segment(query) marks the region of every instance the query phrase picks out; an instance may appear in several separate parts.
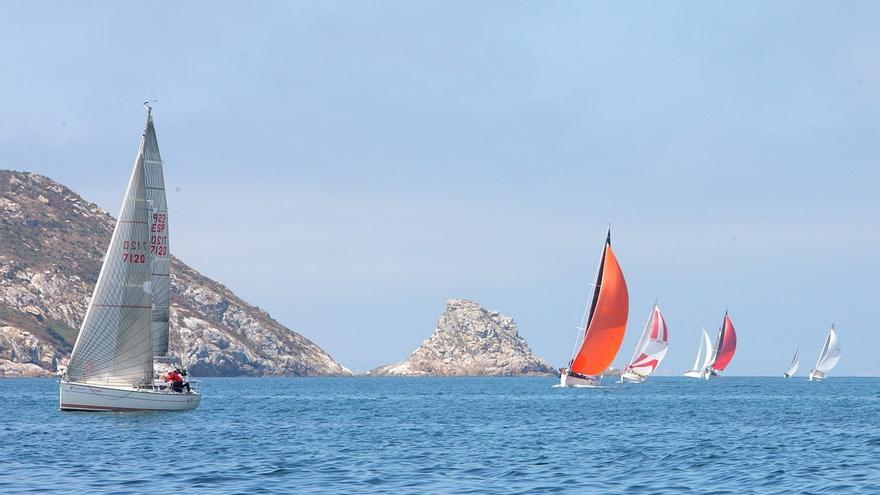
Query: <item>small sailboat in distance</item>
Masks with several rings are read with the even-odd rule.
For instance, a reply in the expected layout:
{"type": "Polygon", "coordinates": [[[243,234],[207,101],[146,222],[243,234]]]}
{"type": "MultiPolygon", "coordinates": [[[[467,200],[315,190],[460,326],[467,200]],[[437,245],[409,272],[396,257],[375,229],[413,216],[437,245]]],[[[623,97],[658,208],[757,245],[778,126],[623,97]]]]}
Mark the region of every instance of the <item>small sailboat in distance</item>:
{"type": "Polygon", "coordinates": [[[660,364],[668,351],[668,331],[666,323],[659,308],[655,302],[641,338],[629,363],[624,369],[619,380],[637,383],[643,382],[660,364]]]}
{"type": "Polygon", "coordinates": [[[783,378],[791,378],[796,372],[799,366],[799,348],[797,348],[791,363],[787,371],[783,374],[783,378]]]}
{"type": "Polygon", "coordinates": [[[729,364],[735,354],[737,343],[737,338],[735,329],[729,316],[726,310],[719,332],[711,364],[706,368],[704,378],[717,377],[729,364]]]}
{"type": "Polygon", "coordinates": [[[170,254],[168,248],[167,209],[165,198],[163,172],[150,106],[146,101],[147,120],[122,206],[88,307],[68,364],[60,383],[60,410],[95,411],[183,410],[193,409],[199,405],[201,395],[189,388],[177,373],[170,387],[155,379],[154,358],[167,359],[169,323],[170,254]]]}
{"type": "Polygon", "coordinates": [[[567,368],[560,369],[560,385],[564,387],[593,387],[599,385],[599,377],[609,366],[615,357],[622,343],[625,331],[628,314],[628,291],[621,269],[611,247],[611,232],[609,227],[598,269],[597,277],[583,323],[579,329],[574,351],[567,368]]]}
{"type": "Polygon", "coordinates": [[[824,380],[829,372],[836,366],[840,358],[841,353],[841,349],[834,324],[832,324],[824,343],[818,360],[816,365],[811,371],[809,377],[810,381],[824,380]]]}
{"type": "Polygon", "coordinates": [[[713,357],[711,349],[712,349],[710,337],[703,327],[701,331],[702,334],[697,356],[691,369],[684,372],[684,377],[697,378],[705,378],[706,370],[713,357]]]}

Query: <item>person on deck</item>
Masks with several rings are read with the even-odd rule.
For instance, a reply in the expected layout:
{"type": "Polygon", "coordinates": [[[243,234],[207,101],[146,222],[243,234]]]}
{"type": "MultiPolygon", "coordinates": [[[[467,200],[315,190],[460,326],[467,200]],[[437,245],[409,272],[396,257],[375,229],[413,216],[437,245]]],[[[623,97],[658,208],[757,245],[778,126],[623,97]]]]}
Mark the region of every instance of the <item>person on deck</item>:
{"type": "Polygon", "coordinates": [[[191,390],[188,382],[184,382],[184,380],[179,369],[175,369],[166,375],[165,380],[170,386],[173,391],[182,393],[185,387],[188,393],[191,390]]]}

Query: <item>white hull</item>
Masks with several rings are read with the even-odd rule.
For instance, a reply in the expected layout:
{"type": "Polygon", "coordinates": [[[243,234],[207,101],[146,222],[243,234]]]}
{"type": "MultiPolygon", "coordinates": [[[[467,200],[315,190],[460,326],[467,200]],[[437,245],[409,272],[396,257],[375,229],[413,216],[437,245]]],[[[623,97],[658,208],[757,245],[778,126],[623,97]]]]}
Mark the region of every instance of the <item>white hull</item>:
{"type": "Polygon", "coordinates": [[[641,383],[645,381],[647,377],[643,377],[643,376],[632,373],[623,373],[620,378],[620,383],[641,383]]]}
{"type": "Polygon", "coordinates": [[[824,372],[814,370],[810,372],[809,377],[809,381],[821,381],[826,379],[827,376],[824,372]]]}
{"type": "Polygon", "coordinates": [[[560,386],[565,387],[573,387],[594,388],[600,386],[600,381],[598,377],[588,377],[584,378],[573,376],[566,374],[560,374],[560,386]]]}
{"type": "Polygon", "coordinates": [[[88,385],[63,381],[60,385],[60,410],[120,412],[131,411],[179,411],[195,409],[200,404],[200,394],[195,392],[189,393],[182,393],[174,392],[169,389],[160,390],[154,389],[142,389],[88,385]]]}
{"type": "Polygon", "coordinates": [[[703,371],[698,371],[692,370],[690,371],[686,371],[683,375],[684,377],[704,379],[709,379],[710,373],[703,371]]]}

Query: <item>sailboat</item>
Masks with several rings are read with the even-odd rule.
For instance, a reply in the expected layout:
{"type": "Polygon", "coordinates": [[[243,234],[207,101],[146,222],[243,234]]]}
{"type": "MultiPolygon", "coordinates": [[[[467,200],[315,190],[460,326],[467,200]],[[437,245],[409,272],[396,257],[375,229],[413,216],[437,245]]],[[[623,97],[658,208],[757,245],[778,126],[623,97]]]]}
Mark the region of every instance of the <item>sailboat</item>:
{"type": "Polygon", "coordinates": [[[697,378],[706,378],[706,371],[713,358],[711,342],[709,335],[703,328],[697,356],[691,369],[684,372],[684,377],[697,378]]]}
{"type": "Polygon", "coordinates": [[[87,411],[184,410],[197,408],[201,395],[195,391],[175,392],[155,379],[154,359],[167,360],[169,325],[170,256],[168,240],[168,215],[164,188],[163,169],[151,113],[152,108],[146,102],[147,120],[120,213],[94,290],[66,370],[60,382],[60,409],[87,411]]]}
{"type": "Polygon", "coordinates": [[[783,374],[783,378],[791,378],[797,370],[799,366],[799,348],[796,348],[796,351],[789,367],[785,373],[783,374]]]}
{"type": "Polygon", "coordinates": [[[726,311],[722,323],[717,339],[712,361],[705,369],[704,378],[717,377],[721,371],[725,369],[731,361],[736,350],[737,342],[737,338],[735,330],[731,320],[726,311]]]}
{"type": "Polygon", "coordinates": [[[816,366],[810,371],[809,378],[810,381],[819,380],[824,380],[829,372],[836,366],[840,358],[841,350],[834,324],[832,324],[824,343],[816,366]]]}
{"type": "Polygon", "coordinates": [[[605,372],[615,357],[622,343],[625,331],[628,314],[628,293],[625,279],[611,247],[611,232],[609,228],[600,261],[597,276],[582,325],[579,329],[574,351],[567,368],[560,369],[560,385],[564,387],[598,387],[600,375],[605,372]]]}
{"type": "Polygon", "coordinates": [[[620,381],[636,382],[643,382],[660,364],[668,351],[668,331],[666,323],[659,308],[655,302],[643,331],[641,338],[629,363],[624,369],[620,381]]]}

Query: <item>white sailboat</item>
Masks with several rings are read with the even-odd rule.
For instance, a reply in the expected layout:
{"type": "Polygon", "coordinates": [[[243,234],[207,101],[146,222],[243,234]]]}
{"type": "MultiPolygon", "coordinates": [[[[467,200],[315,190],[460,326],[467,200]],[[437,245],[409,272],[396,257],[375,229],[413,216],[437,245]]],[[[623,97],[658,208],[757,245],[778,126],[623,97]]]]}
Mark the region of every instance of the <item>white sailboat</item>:
{"type": "Polygon", "coordinates": [[[796,351],[789,367],[785,373],[783,374],[783,378],[791,378],[796,372],[799,366],[799,348],[796,348],[796,351]]]}
{"type": "Polygon", "coordinates": [[[658,367],[666,355],[668,348],[668,331],[665,320],[659,308],[655,303],[632,358],[621,374],[620,382],[626,382],[639,383],[645,381],[658,367]]]}
{"type": "Polygon", "coordinates": [[[836,366],[840,358],[841,350],[834,324],[832,324],[826,338],[816,365],[811,371],[809,377],[809,381],[820,380],[824,380],[829,372],[836,366]]]}
{"type": "Polygon", "coordinates": [[[703,327],[702,332],[702,336],[697,356],[691,369],[684,372],[684,377],[697,378],[708,378],[707,368],[714,358],[713,349],[709,335],[703,327]]]}
{"type": "Polygon", "coordinates": [[[162,165],[149,105],[145,104],[147,108],[147,121],[123,203],[94,291],[68,365],[60,384],[60,409],[65,410],[98,411],[187,410],[199,406],[200,394],[194,391],[176,392],[155,381],[154,358],[167,359],[169,323],[170,254],[168,248],[167,209],[165,197],[162,165]]]}

